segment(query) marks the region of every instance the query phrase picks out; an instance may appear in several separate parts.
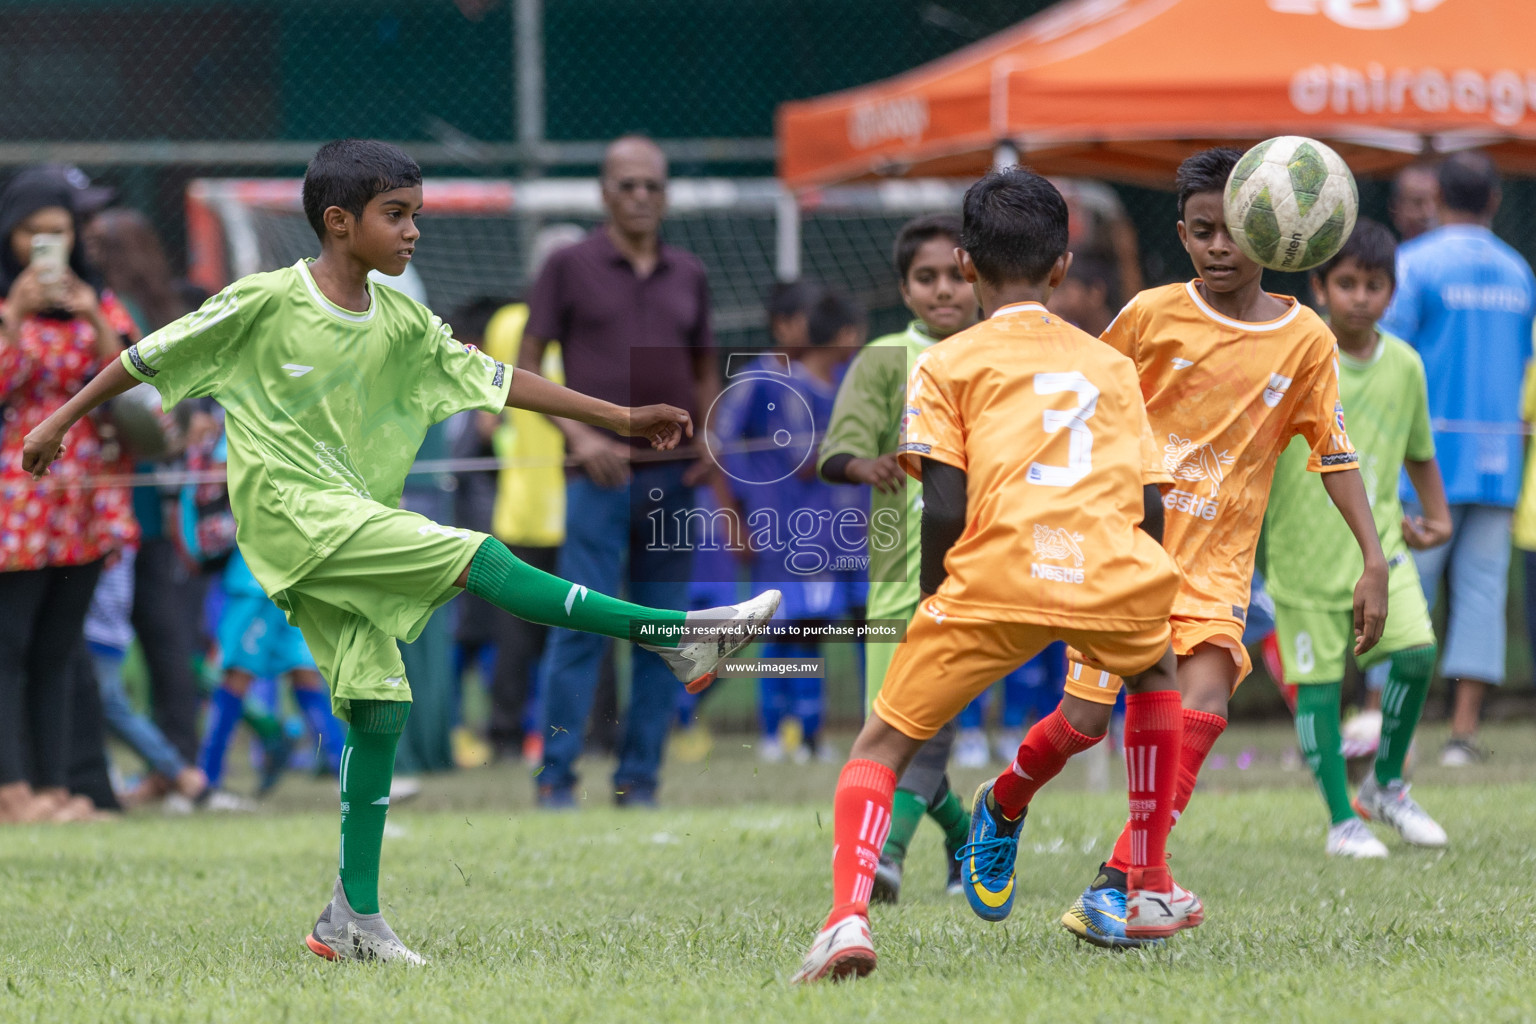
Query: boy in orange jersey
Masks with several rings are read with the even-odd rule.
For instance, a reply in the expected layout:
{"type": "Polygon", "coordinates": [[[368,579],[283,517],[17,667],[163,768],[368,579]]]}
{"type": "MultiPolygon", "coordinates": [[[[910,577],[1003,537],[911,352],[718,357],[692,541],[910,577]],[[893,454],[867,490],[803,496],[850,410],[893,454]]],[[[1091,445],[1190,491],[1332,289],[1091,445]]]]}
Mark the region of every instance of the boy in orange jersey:
{"type": "MultiPolygon", "coordinates": [[[[1220,147],[1191,156],[1178,170],[1178,232],[1199,276],[1193,281],[1139,292],[1105,331],[1103,341],[1135,361],[1150,420],[1173,484],[1164,493],[1165,545],[1184,577],[1170,620],[1182,703],[1183,738],[1174,811],[1175,822],[1188,804],[1200,767],[1226,725],[1228,697],[1252,667],[1241,641],[1257,544],[1276,458],[1295,434],[1304,436],[1311,450],[1309,461],[1361,548],[1365,565],[1352,599],[1356,654],[1369,650],[1381,637],[1386,612],[1388,572],[1339,402],[1336,342],[1325,322],[1295,299],[1263,291],[1262,268],[1242,254],[1227,232],[1223,208],[1224,184],[1241,153],[1220,147]]],[[[1077,936],[1103,947],[1142,943],[1121,909],[1135,840],[1129,823],[1097,878],[1061,920],[1077,936]]],[[[1069,656],[1067,695],[1102,704],[1106,720],[1120,682],[1069,656]]],[[[1185,928],[1204,920],[1199,899],[1179,888],[1175,912],[1185,928]]]]}
{"type": "MultiPolygon", "coordinates": [[[[1026,169],[1010,168],[984,177],[966,192],[958,262],[987,319],[921,354],[911,374],[899,461],[924,484],[920,603],[839,780],[834,805],[833,908],[793,981],[865,975],[876,966],[867,909],[898,776],[921,745],[991,683],[1059,638],[1073,645],[1087,665],[1128,675],[1127,746],[1131,751],[1131,808],[1137,821],[1133,902],[1170,904],[1173,894],[1162,852],[1172,813],[1175,773],[1155,767],[1176,765],[1181,732],[1167,617],[1178,586],[1177,572],[1157,541],[1163,511],[1155,483],[1167,481],[1130,361],[1046,311],[1043,304],[1068,271],[1067,208],[1056,188],[1026,169]]],[[[971,842],[961,850],[968,899],[1002,917],[1011,906],[1019,820],[1000,821],[987,812],[988,782],[975,799],[985,821],[972,827],[971,842]]]]}

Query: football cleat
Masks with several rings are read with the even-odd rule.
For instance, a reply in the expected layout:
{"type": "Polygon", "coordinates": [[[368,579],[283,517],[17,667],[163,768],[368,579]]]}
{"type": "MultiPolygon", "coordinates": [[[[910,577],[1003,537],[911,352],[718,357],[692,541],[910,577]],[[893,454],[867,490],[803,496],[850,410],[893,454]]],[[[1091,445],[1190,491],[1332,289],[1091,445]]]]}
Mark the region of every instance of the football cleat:
{"type": "Polygon", "coordinates": [[[763,629],[779,607],[782,594],[777,590],[768,590],[742,603],[686,613],[684,625],[696,629],[703,624],[714,628],[705,638],[687,639],[674,648],[641,642],[639,646],[660,656],[689,693],[700,693],[716,679],[721,662],[752,642],[763,629]]]}
{"type": "Polygon", "coordinates": [[[322,912],[306,942],[311,951],[325,959],[333,961],[342,960],[396,962],[414,966],[425,965],[425,960],[404,945],[384,920],[381,913],[363,915],[355,913],[349,904],[340,878],[335,883],[332,900],[322,912]]]}
{"type": "Polygon", "coordinates": [[[902,882],[903,866],[902,862],[886,856],[882,854],[877,865],[870,897],[870,903],[894,904],[898,902],[902,882]]]}
{"type": "Polygon", "coordinates": [[[1185,928],[1192,928],[1200,926],[1204,920],[1203,903],[1196,894],[1184,888],[1170,878],[1173,890],[1174,910],[1182,916],[1185,928]]]}
{"type": "Polygon", "coordinates": [[[962,886],[970,907],[982,919],[994,922],[1005,920],[1011,912],[1015,891],[1015,867],[1018,838],[1027,810],[1015,821],[1009,821],[994,812],[988,802],[995,780],[987,780],[978,787],[973,802],[968,840],[955,855],[962,866],[962,886]]]}
{"type": "Polygon", "coordinates": [[[1364,819],[1383,823],[1395,828],[1405,841],[1413,845],[1428,847],[1445,847],[1449,839],[1444,829],[1408,795],[1411,787],[1401,780],[1395,780],[1385,786],[1380,785],[1372,773],[1361,787],[1353,803],[1356,812],[1364,819]]]}
{"type": "Polygon", "coordinates": [[[853,914],[825,928],[817,935],[800,968],[790,980],[791,984],[803,984],[829,978],[836,981],[852,977],[864,977],[874,970],[877,958],[873,948],[868,920],[861,915],[853,914]]]}
{"type": "Polygon", "coordinates": [[[1359,818],[1352,818],[1330,827],[1326,842],[1327,855],[1359,859],[1376,859],[1388,857],[1389,853],[1385,845],[1376,838],[1359,818]]]}
{"type": "Polygon", "coordinates": [[[1127,939],[1157,940],[1164,939],[1183,929],[1196,926],[1199,922],[1192,922],[1187,915],[1190,910],[1200,907],[1199,900],[1185,890],[1185,900],[1178,899],[1178,887],[1170,880],[1170,891],[1164,892],[1142,889],[1128,889],[1126,896],[1125,935],[1127,939]]]}
{"type": "Polygon", "coordinates": [[[1061,924],[1079,938],[1101,948],[1115,949],[1138,948],[1156,945],[1161,941],[1127,937],[1125,929],[1127,912],[1126,875],[1105,865],[1101,865],[1098,878],[1061,917],[1061,924]]]}

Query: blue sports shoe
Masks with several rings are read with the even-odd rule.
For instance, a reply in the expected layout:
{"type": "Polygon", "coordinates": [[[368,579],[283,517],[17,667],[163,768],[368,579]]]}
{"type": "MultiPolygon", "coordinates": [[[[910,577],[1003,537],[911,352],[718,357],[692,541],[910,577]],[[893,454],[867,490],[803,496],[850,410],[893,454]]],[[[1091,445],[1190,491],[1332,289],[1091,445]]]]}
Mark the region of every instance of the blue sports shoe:
{"type": "Polygon", "coordinates": [[[1061,918],[1062,925],[1079,938],[1099,947],[1114,949],[1139,948],[1161,944],[1162,939],[1143,939],[1131,938],[1126,935],[1127,902],[1125,873],[1101,864],[1098,877],[1061,918]]]}
{"type": "Polygon", "coordinates": [[[968,841],[955,855],[962,868],[963,891],[972,910],[984,920],[997,922],[1008,918],[1013,905],[1015,885],[1015,867],[1018,837],[1027,810],[1017,821],[1007,821],[994,813],[988,802],[994,780],[988,780],[979,787],[974,797],[968,841]]]}

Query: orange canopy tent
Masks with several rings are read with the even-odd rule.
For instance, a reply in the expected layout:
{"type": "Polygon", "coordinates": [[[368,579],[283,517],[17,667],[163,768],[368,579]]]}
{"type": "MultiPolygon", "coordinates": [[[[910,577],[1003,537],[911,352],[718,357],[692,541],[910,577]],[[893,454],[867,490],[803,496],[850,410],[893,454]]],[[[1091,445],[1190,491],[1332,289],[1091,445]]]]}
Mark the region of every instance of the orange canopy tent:
{"type": "Polygon", "coordinates": [[[779,175],[794,190],[887,174],[975,175],[989,167],[1000,147],[1044,173],[1084,175],[1168,187],[1177,163],[1194,149],[1217,140],[1254,141],[1280,134],[1304,134],[1330,141],[1360,174],[1387,170],[1423,155],[1481,145],[1508,171],[1536,173],[1536,0],[1069,0],[967,49],[885,81],[778,108],[779,175]]]}

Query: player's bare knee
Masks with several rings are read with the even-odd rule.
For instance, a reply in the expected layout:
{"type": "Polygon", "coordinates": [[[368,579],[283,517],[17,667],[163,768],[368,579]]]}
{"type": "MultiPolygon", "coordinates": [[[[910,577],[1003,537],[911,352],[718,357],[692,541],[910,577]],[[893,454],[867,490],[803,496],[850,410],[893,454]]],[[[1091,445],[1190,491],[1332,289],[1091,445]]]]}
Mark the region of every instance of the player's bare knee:
{"type": "Polygon", "coordinates": [[[1205,677],[1187,683],[1182,677],[1180,681],[1181,702],[1184,708],[1226,718],[1231,689],[1230,684],[1219,678],[1205,677]]]}
{"type": "Polygon", "coordinates": [[[850,760],[869,760],[889,767],[899,776],[925,741],[912,739],[880,718],[878,714],[870,714],[849,752],[850,760]]]}
{"type": "Polygon", "coordinates": [[[1068,694],[1063,696],[1059,708],[1061,714],[1075,731],[1085,736],[1097,738],[1103,736],[1108,730],[1113,711],[1113,705],[1093,702],[1068,694]]]}
{"type": "Polygon", "coordinates": [[[1127,691],[1134,693],[1179,689],[1177,660],[1171,645],[1153,667],[1124,679],[1127,691]]]}

